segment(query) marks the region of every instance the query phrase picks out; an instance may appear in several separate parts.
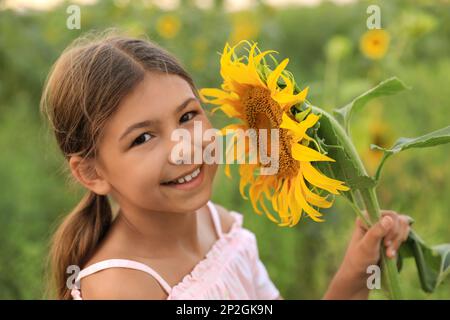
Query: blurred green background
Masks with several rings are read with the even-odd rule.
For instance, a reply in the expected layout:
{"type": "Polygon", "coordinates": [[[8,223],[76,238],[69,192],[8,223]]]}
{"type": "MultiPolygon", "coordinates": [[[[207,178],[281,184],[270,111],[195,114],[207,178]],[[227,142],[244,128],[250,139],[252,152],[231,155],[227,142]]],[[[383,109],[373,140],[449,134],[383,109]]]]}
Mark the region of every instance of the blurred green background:
{"type": "MultiPolygon", "coordinates": [[[[81,5],[81,30],[68,30],[66,26],[68,2],[46,11],[1,9],[0,17],[0,299],[43,299],[43,272],[48,240],[58,218],[74,207],[83,193],[80,188],[69,183],[64,162],[39,113],[39,101],[44,81],[50,67],[64,48],[75,38],[87,31],[116,27],[133,36],[146,35],[176,55],[193,75],[198,87],[213,87],[219,84],[219,55],[226,41],[233,43],[242,39],[256,40],[262,50],[275,49],[281,58],[290,57],[288,69],[293,72],[300,86],[310,86],[309,101],[328,110],[342,105],[384,79],[396,75],[413,88],[396,96],[376,100],[352,120],[352,133],[359,152],[372,174],[381,154],[369,149],[370,142],[388,147],[400,136],[413,137],[448,125],[450,116],[450,6],[448,1],[364,1],[343,5],[325,2],[318,5],[281,7],[255,0],[250,8],[231,12],[224,9],[225,1],[206,1],[210,5],[199,7],[196,1],[183,1],[173,10],[164,10],[148,1],[123,1],[99,1],[91,5],[81,5]],[[360,40],[366,32],[367,6],[376,3],[381,9],[381,24],[387,32],[386,53],[374,59],[360,47],[360,40]]],[[[225,177],[221,168],[218,173],[213,201],[244,214],[246,227],[256,233],[261,256],[274,282],[286,299],[320,299],[340,263],[353,226],[354,214],[342,199],[337,199],[335,206],[325,211],[326,222],[319,224],[305,218],[295,228],[279,228],[268,220],[253,213],[250,204],[239,196],[236,167],[231,181],[225,177]]],[[[379,190],[379,196],[382,207],[411,215],[416,221],[414,227],[428,244],[450,242],[450,183],[449,146],[417,150],[411,150],[394,157],[386,165],[379,190]]],[[[407,260],[401,277],[406,299],[450,299],[449,280],[430,296],[421,291],[414,262],[407,260]]],[[[228,119],[218,112],[211,119],[218,128],[225,125],[228,119]]],[[[383,294],[374,290],[371,299],[383,299],[383,294]]]]}

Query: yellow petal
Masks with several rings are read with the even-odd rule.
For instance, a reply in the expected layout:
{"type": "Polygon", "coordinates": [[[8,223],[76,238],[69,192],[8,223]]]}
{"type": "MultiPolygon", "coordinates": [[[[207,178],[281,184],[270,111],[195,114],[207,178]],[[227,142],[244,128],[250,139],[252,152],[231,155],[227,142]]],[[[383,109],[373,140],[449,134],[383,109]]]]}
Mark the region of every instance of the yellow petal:
{"type": "Polygon", "coordinates": [[[230,93],[228,93],[220,89],[214,88],[203,88],[199,90],[199,93],[203,99],[204,96],[206,101],[204,102],[209,102],[209,100],[205,97],[207,96],[221,99],[225,99],[230,97],[230,93]]]}
{"type": "Polygon", "coordinates": [[[234,106],[228,104],[224,104],[219,107],[214,108],[211,112],[214,114],[217,110],[220,110],[225,113],[228,117],[232,118],[237,117],[241,117],[241,113],[236,110],[234,106]]]}
{"type": "Polygon", "coordinates": [[[287,181],[285,181],[281,190],[279,198],[280,203],[279,204],[280,212],[280,216],[283,217],[289,217],[288,206],[289,202],[288,197],[288,185],[287,181]]]}
{"type": "Polygon", "coordinates": [[[273,92],[277,91],[278,89],[277,81],[280,76],[282,72],[286,67],[290,59],[286,58],[276,67],[274,71],[271,72],[267,79],[267,86],[270,91],[273,92]]]}
{"type": "Polygon", "coordinates": [[[308,136],[306,134],[306,130],[316,124],[320,117],[312,113],[308,115],[306,119],[299,123],[293,120],[284,112],[282,115],[282,124],[281,122],[280,127],[291,131],[295,138],[296,143],[297,142],[305,138],[308,140],[313,140],[308,136]]]}
{"type": "Polygon", "coordinates": [[[350,189],[341,182],[342,181],[332,179],[324,175],[317,170],[308,162],[301,162],[300,164],[302,172],[305,178],[309,183],[327,191],[334,194],[339,194],[339,190],[346,191],[350,189]]]}
{"type": "Polygon", "coordinates": [[[326,156],[315,150],[300,144],[296,143],[295,143],[291,146],[291,150],[293,158],[300,161],[309,161],[307,162],[316,161],[328,161],[335,162],[335,160],[326,156]]]}
{"type": "Polygon", "coordinates": [[[254,64],[256,65],[260,64],[260,63],[264,56],[268,55],[266,54],[277,53],[277,51],[273,50],[268,50],[266,51],[265,51],[261,53],[254,57],[254,64]]]}
{"type": "Polygon", "coordinates": [[[224,170],[227,177],[231,179],[232,178],[231,176],[230,167],[228,163],[226,163],[225,166],[225,170],[224,170]]]}
{"type": "Polygon", "coordinates": [[[280,92],[282,94],[292,94],[294,87],[293,89],[293,84],[291,80],[287,77],[282,74],[281,73],[281,77],[284,81],[286,85],[280,92]]]}
{"type": "Polygon", "coordinates": [[[278,195],[281,189],[283,182],[279,180],[276,180],[276,187],[273,193],[271,201],[272,201],[272,205],[275,211],[277,212],[279,211],[278,202],[278,195]]]}
{"type": "Polygon", "coordinates": [[[292,225],[296,225],[299,221],[301,219],[302,213],[302,209],[297,201],[295,197],[295,189],[299,187],[294,182],[291,186],[290,193],[290,204],[291,208],[292,222],[291,220],[292,225]]]}
{"type": "Polygon", "coordinates": [[[282,105],[285,110],[289,106],[291,106],[302,102],[305,101],[308,90],[308,88],[305,89],[296,95],[292,94],[283,92],[272,91],[271,94],[272,98],[281,105],[282,105]]]}
{"type": "Polygon", "coordinates": [[[258,61],[255,61],[254,52],[257,44],[255,43],[254,43],[251,48],[249,53],[248,58],[247,72],[251,75],[258,86],[264,86],[264,84],[261,79],[257,71],[256,65],[263,56],[262,57],[258,57],[258,61]]]}
{"type": "Polygon", "coordinates": [[[241,63],[237,64],[224,67],[221,68],[225,70],[227,77],[238,82],[242,84],[257,86],[260,85],[259,76],[257,79],[255,76],[248,72],[248,68],[245,64],[241,63]]]}
{"type": "Polygon", "coordinates": [[[303,176],[299,175],[297,181],[302,189],[306,200],[307,201],[313,205],[323,208],[329,208],[333,205],[331,201],[327,201],[325,197],[320,196],[313,192],[307,187],[305,182],[303,178],[303,176]]]}
{"type": "Polygon", "coordinates": [[[323,221],[323,220],[319,218],[323,215],[309,205],[304,197],[303,193],[301,192],[301,188],[297,188],[295,191],[295,196],[298,202],[305,212],[315,221],[323,221]]]}
{"type": "Polygon", "coordinates": [[[241,177],[240,182],[240,186],[239,188],[241,195],[244,199],[248,199],[246,195],[245,196],[245,192],[244,188],[249,184],[252,184],[253,176],[253,166],[251,165],[246,164],[242,164],[239,166],[239,170],[241,177]]]}
{"type": "Polygon", "coordinates": [[[262,189],[262,184],[254,183],[256,184],[251,185],[249,189],[249,194],[251,203],[254,210],[257,214],[261,215],[262,213],[259,209],[257,203],[258,199],[261,197],[262,189]]]}

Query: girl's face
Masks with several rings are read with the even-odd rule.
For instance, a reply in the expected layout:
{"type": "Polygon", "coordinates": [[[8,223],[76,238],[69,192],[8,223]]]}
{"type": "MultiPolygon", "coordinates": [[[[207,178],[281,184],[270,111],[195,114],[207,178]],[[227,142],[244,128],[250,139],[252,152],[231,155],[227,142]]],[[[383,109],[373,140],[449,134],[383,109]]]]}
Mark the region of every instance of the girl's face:
{"type": "Polygon", "coordinates": [[[190,164],[179,164],[171,156],[172,150],[181,141],[170,138],[175,129],[185,129],[190,133],[191,141],[184,141],[191,145],[191,155],[196,150],[201,152],[211,141],[194,140],[194,121],[201,122],[202,134],[204,130],[212,128],[202,107],[188,83],[179,76],[153,72],[147,74],[143,81],[124,99],[118,109],[108,121],[98,147],[97,167],[111,188],[110,193],[122,208],[128,207],[166,212],[174,212],[195,211],[207,202],[211,195],[213,180],[218,164],[195,164],[192,160],[190,164]],[[186,184],[167,183],[192,173],[197,174],[199,168],[201,173],[186,184]]]}

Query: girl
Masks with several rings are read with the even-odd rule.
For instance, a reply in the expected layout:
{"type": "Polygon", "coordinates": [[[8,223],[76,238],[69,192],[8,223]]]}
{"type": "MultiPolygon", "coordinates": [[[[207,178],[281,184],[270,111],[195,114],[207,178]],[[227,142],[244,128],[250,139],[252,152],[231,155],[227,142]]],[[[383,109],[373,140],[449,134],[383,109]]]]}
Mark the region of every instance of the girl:
{"type": "MultiPolygon", "coordinates": [[[[280,293],[271,281],[260,259],[254,234],[242,226],[243,217],[239,212],[230,211],[210,201],[217,164],[191,165],[172,159],[171,151],[174,146],[171,136],[173,130],[183,128],[193,133],[194,121],[200,121],[204,130],[210,129],[211,125],[201,105],[192,79],[173,56],[149,41],[118,36],[110,36],[102,38],[78,40],[62,54],[53,67],[47,81],[41,104],[49,120],[59,146],[70,168],[71,173],[87,190],[86,195],[61,224],[54,235],[50,254],[52,285],[58,299],[281,299],[280,293]],[[110,201],[118,206],[113,212],[110,201]]],[[[388,256],[394,257],[397,249],[406,238],[409,228],[407,217],[384,211],[382,220],[367,230],[359,220],[344,259],[324,298],[355,299],[368,298],[366,267],[379,261],[380,242],[384,239],[388,256]]],[[[205,148],[203,144],[194,148],[205,148]]]]}

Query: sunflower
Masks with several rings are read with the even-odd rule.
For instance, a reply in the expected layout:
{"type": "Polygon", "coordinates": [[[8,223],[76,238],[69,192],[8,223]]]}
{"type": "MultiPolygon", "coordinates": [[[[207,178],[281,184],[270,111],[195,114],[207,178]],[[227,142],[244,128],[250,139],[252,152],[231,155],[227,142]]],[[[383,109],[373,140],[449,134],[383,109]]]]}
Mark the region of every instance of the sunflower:
{"type": "Polygon", "coordinates": [[[374,29],[368,31],[361,37],[360,42],[360,48],[364,55],[369,58],[374,60],[378,60],[384,57],[389,47],[390,37],[388,32],[382,29],[374,29]]]}
{"type": "MultiPolygon", "coordinates": [[[[318,161],[335,161],[319,151],[321,146],[309,134],[321,117],[307,109],[295,114],[292,111],[304,103],[309,89],[298,90],[292,74],[285,70],[289,60],[285,59],[278,64],[272,54],[272,50],[261,52],[256,43],[252,44],[243,40],[233,48],[226,44],[220,59],[223,82],[220,89],[214,88],[204,88],[199,91],[204,102],[219,105],[211,111],[221,110],[229,117],[239,119],[240,123],[226,126],[220,132],[254,129],[257,133],[262,129],[267,129],[270,136],[270,129],[278,129],[278,144],[279,166],[276,174],[262,175],[257,172],[264,166],[258,157],[256,163],[243,163],[239,165],[240,183],[240,193],[245,199],[249,198],[256,213],[260,215],[264,214],[271,220],[281,226],[293,226],[297,224],[304,213],[315,221],[323,221],[319,208],[329,208],[333,202],[323,195],[324,191],[336,195],[349,189],[343,182],[327,177],[312,164],[318,161]],[[236,51],[243,43],[249,55],[237,56],[236,51]],[[269,57],[276,61],[272,70],[265,60],[269,57]],[[273,211],[268,209],[264,199],[271,203],[273,211]],[[272,214],[274,210],[278,217],[272,214]]],[[[234,148],[228,148],[227,154],[232,153],[232,160],[250,156],[247,142],[245,150],[239,154],[234,148]]],[[[225,173],[230,177],[229,165],[226,164],[225,173]]]]}
{"type": "Polygon", "coordinates": [[[171,39],[177,36],[179,32],[181,27],[181,23],[179,18],[175,15],[167,14],[159,18],[156,24],[156,29],[159,35],[164,38],[169,39],[171,39]]]}
{"type": "Polygon", "coordinates": [[[232,22],[233,28],[232,26],[232,31],[230,35],[229,43],[233,44],[237,43],[243,39],[254,39],[258,36],[260,29],[260,24],[258,18],[255,16],[241,13],[243,14],[238,14],[233,16],[232,22]]]}

